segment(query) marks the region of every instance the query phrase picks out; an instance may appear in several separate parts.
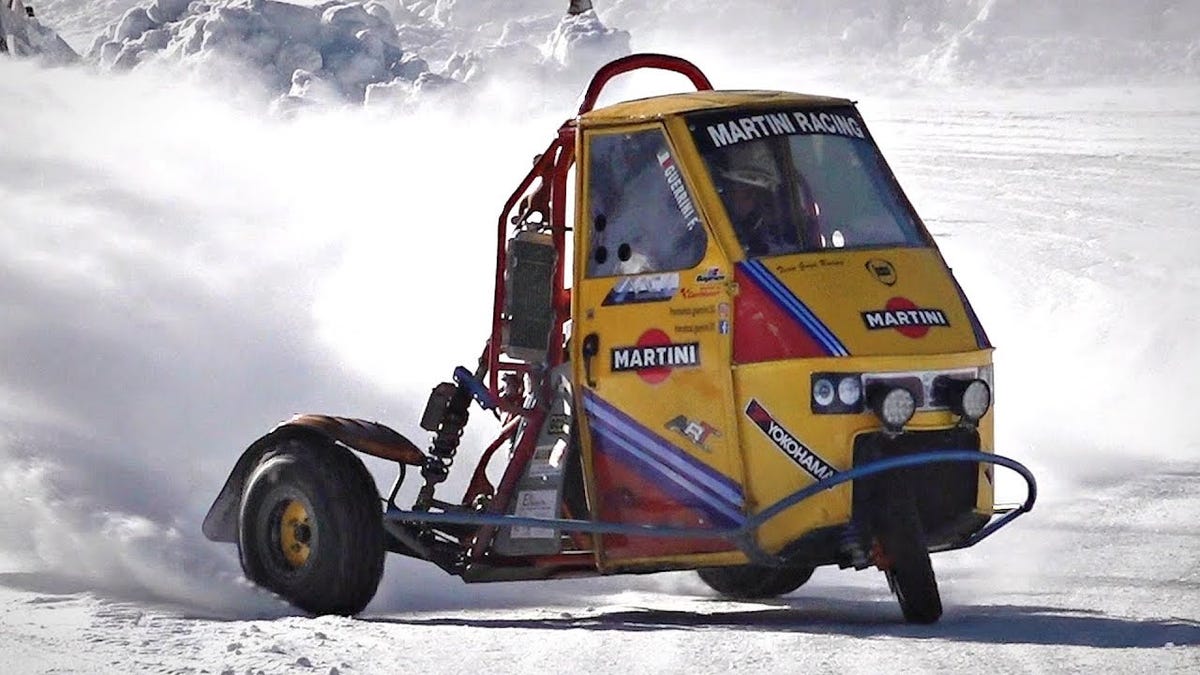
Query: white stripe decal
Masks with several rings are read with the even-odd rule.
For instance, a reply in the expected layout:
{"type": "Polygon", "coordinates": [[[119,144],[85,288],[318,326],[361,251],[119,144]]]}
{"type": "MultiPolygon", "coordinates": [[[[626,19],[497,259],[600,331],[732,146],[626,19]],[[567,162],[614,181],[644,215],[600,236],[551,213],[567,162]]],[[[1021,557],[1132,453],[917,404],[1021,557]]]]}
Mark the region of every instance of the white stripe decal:
{"type": "Polygon", "coordinates": [[[630,437],[628,433],[620,429],[612,427],[610,422],[603,420],[598,420],[598,428],[609,433],[611,437],[618,439],[636,448],[658,464],[687,478],[697,489],[702,490],[711,498],[738,510],[741,508],[741,494],[735,494],[731,497],[729,492],[716,490],[712,484],[704,481],[703,476],[689,470],[688,466],[673,462],[664,461],[662,454],[630,437]]]}
{"type": "Polygon", "coordinates": [[[708,506],[736,522],[741,522],[745,518],[740,511],[732,508],[723,501],[713,499],[711,494],[703,491],[696,485],[671,469],[655,461],[653,457],[647,456],[639,447],[615,434],[605,434],[607,440],[619,446],[631,455],[643,462],[647,468],[676,484],[708,506]]]}
{"type": "Polygon", "coordinates": [[[712,469],[687,456],[683,451],[676,448],[630,420],[603,401],[592,395],[587,402],[589,411],[629,439],[640,446],[660,457],[661,461],[671,464],[684,473],[692,475],[735,505],[740,505],[742,501],[740,487],[735,482],[712,469]]]}
{"type": "Polygon", "coordinates": [[[744,264],[748,273],[763,286],[764,290],[784,306],[793,316],[812,332],[814,337],[834,356],[848,356],[849,352],[833,333],[824,325],[808,307],[758,261],[749,261],[744,264]]]}
{"type": "Polygon", "coordinates": [[[588,400],[590,412],[606,426],[654,456],[661,463],[669,465],[710,490],[733,506],[740,508],[742,503],[742,496],[740,492],[715,480],[713,476],[706,474],[700,469],[680,457],[673,452],[663,448],[659,440],[647,435],[645,431],[629,424],[611,411],[604,409],[602,405],[588,400]]]}
{"type": "Polygon", "coordinates": [[[790,313],[810,330],[818,340],[831,354],[841,356],[848,355],[845,349],[837,339],[797,297],[759,262],[751,261],[755,278],[763,285],[765,290],[784,306],[790,313]]]}

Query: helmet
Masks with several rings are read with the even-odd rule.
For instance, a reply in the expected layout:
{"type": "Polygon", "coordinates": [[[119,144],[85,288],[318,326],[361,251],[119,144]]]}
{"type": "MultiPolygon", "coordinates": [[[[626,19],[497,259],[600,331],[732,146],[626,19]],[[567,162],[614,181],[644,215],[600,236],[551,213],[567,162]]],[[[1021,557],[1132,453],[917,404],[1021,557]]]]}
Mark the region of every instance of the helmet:
{"type": "Polygon", "coordinates": [[[732,184],[738,184],[772,191],[778,186],[779,182],[771,172],[760,167],[736,167],[720,171],[721,176],[732,184]]]}
{"type": "Polygon", "coordinates": [[[769,191],[773,191],[781,184],[770,154],[766,147],[756,143],[727,148],[719,173],[729,186],[743,185],[769,191]]]}

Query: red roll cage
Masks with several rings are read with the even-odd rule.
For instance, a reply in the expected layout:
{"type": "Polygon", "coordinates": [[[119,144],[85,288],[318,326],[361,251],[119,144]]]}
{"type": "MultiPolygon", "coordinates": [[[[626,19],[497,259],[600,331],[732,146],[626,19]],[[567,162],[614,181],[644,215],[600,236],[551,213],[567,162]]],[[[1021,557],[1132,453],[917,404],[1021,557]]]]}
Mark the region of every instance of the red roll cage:
{"type": "Polygon", "coordinates": [[[500,373],[525,373],[528,364],[502,360],[498,348],[501,343],[505,302],[505,274],[510,227],[526,222],[533,214],[540,214],[549,228],[558,259],[553,276],[553,304],[555,316],[547,365],[553,367],[564,362],[565,337],[563,328],[570,315],[570,292],[564,284],[567,223],[565,222],[568,172],[575,160],[575,145],[579,117],[592,110],[605,85],[614,77],[640,69],[657,69],[678,73],[688,78],[697,91],[713,89],[711,83],[701,70],[689,61],[669,55],[645,53],[629,55],[605,65],[593,76],[576,115],[562,124],[555,138],[544,152],[537,156],[534,165],[505,204],[498,221],[496,274],[492,329],[486,353],[488,378],[487,383],[492,395],[500,399],[500,373]]]}

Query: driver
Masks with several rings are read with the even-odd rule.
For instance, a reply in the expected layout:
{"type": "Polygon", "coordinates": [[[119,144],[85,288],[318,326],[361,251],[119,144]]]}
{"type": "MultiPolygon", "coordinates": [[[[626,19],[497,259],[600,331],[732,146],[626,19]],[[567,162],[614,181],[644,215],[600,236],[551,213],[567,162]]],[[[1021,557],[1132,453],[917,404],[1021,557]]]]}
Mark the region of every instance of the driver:
{"type": "Polygon", "coordinates": [[[728,166],[718,172],[721,179],[721,193],[732,224],[738,237],[749,256],[775,255],[795,251],[799,245],[793,228],[788,226],[787,219],[780,216],[779,206],[779,190],[781,183],[770,166],[764,166],[761,160],[747,163],[754,160],[745,157],[733,156],[728,166]]]}

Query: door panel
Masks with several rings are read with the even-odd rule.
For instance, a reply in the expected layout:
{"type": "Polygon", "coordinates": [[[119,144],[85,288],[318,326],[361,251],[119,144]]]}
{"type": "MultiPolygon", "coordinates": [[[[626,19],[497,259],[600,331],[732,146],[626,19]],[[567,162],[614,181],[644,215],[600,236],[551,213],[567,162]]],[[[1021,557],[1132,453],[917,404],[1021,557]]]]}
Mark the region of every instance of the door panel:
{"type": "MultiPolygon", "coordinates": [[[[731,418],[732,390],[730,375],[732,267],[711,237],[692,199],[660,126],[645,125],[631,130],[586,134],[583,140],[584,196],[575,269],[582,271],[574,289],[573,357],[581,393],[585,461],[594,516],[602,521],[725,529],[741,524],[745,510],[735,419],[731,418]]],[[[687,554],[731,550],[730,543],[720,540],[702,541],[605,535],[601,554],[605,563],[645,562],[687,554]]]]}

